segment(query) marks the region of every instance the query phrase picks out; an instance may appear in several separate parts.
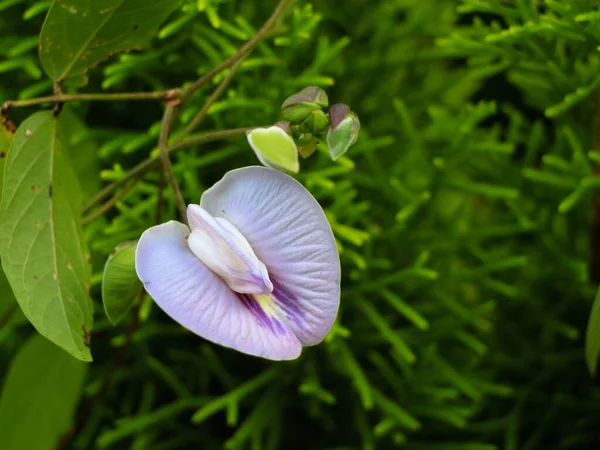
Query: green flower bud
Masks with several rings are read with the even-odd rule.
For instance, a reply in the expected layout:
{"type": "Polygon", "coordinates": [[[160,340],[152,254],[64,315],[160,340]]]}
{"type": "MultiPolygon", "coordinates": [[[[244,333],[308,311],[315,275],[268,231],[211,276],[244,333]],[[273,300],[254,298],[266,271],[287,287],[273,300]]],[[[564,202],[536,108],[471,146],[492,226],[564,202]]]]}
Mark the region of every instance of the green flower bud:
{"type": "Polygon", "coordinates": [[[309,116],[312,112],[320,110],[328,106],[328,100],[326,92],[318,87],[314,86],[312,87],[308,87],[289,97],[283,102],[281,109],[282,117],[288,121],[295,125],[299,124],[309,116]]]}
{"type": "Polygon", "coordinates": [[[330,128],[327,134],[327,144],[331,158],[335,160],[341,156],[355,143],[358,138],[360,127],[360,123],[356,114],[350,110],[349,106],[342,104],[335,104],[329,109],[330,123],[330,128]]]}
{"type": "Polygon", "coordinates": [[[296,144],[285,128],[289,129],[289,123],[280,122],[275,125],[267,128],[255,128],[247,133],[248,142],[262,164],[268,167],[287,172],[292,172],[296,173],[299,171],[298,150],[296,144]]]}
{"type": "Polygon", "coordinates": [[[295,139],[296,144],[299,146],[303,146],[313,141],[313,134],[309,133],[303,133],[295,139]]]}
{"type": "Polygon", "coordinates": [[[307,133],[318,134],[322,133],[326,131],[329,125],[329,119],[325,113],[321,109],[313,112],[299,125],[298,129],[303,132],[307,133]]]}
{"type": "Polygon", "coordinates": [[[311,141],[305,145],[299,147],[298,150],[299,154],[304,158],[308,157],[314,153],[317,147],[317,145],[319,141],[316,137],[313,137],[311,141]]]}

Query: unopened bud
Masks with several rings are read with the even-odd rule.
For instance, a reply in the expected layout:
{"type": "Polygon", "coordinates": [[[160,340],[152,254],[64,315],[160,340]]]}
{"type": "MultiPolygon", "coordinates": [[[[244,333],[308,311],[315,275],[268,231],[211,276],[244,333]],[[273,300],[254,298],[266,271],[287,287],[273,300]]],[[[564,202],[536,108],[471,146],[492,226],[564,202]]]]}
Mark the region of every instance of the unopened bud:
{"type": "Polygon", "coordinates": [[[304,133],[300,135],[295,139],[296,144],[300,147],[312,142],[313,138],[313,134],[309,133],[304,133]]]}
{"type": "MultiPolygon", "coordinates": [[[[247,138],[250,145],[256,154],[261,163],[268,167],[284,171],[297,173],[299,171],[298,150],[293,138],[285,131],[286,125],[281,122],[273,126],[266,128],[255,128],[247,133],[247,138]]],[[[289,123],[287,127],[289,130],[289,123]]]]}
{"type": "Polygon", "coordinates": [[[311,141],[305,145],[301,146],[298,147],[298,151],[300,155],[304,158],[306,158],[312,155],[315,151],[317,147],[317,145],[319,141],[316,137],[313,137],[311,141]]]}
{"type": "Polygon", "coordinates": [[[341,156],[355,143],[358,138],[360,127],[360,123],[356,114],[350,110],[348,106],[344,104],[336,104],[331,106],[329,111],[330,121],[330,128],[327,134],[327,144],[331,158],[335,160],[341,156]]]}
{"type": "Polygon", "coordinates": [[[298,129],[303,132],[307,133],[318,134],[322,133],[326,131],[329,125],[329,119],[325,113],[321,109],[313,112],[299,125],[298,129]]]}
{"type": "Polygon", "coordinates": [[[312,87],[308,87],[289,97],[283,102],[281,109],[282,117],[293,124],[298,125],[309,116],[312,112],[320,110],[328,106],[328,97],[324,90],[318,87],[314,86],[312,87]]]}

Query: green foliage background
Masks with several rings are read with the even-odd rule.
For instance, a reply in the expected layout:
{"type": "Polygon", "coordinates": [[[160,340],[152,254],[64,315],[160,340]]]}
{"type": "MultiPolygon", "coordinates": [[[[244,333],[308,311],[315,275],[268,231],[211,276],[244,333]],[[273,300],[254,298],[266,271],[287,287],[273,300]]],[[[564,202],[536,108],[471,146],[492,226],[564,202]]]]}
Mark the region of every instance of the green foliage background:
{"type": "MultiPolygon", "coordinates": [[[[67,428],[59,431],[69,448],[191,449],[340,449],[477,450],[595,449],[599,446],[600,388],[587,372],[584,346],[585,330],[598,280],[594,201],[599,185],[594,173],[600,159],[597,91],[600,86],[600,13],[594,0],[380,0],[325,0],[311,4],[298,0],[286,15],[276,36],[266,39],[244,63],[224,95],[212,107],[202,131],[272,124],[278,119],[279,105],[288,95],[310,84],[326,87],[332,101],[348,103],[361,119],[361,139],[343,158],[333,164],[323,148],[303,163],[299,178],[324,206],[342,250],[343,292],[337,325],[324,344],[306,350],[297,362],[275,363],[256,359],[204,342],[171,321],[146,298],[124,357],[117,358],[129,327],[126,319],[114,329],[102,310],[100,295],[103,263],[117,244],[135,239],[155,221],[158,171],[149,172],[111,211],[84,227],[93,260],[92,293],[96,309],[91,344],[92,358],[79,402],[72,439],[67,428]]],[[[187,0],[168,18],[145,51],[113,56],[91,71],[86,92],[159,90],[178,86],[207,72],[247,41],[274,9],[274,1],[187,0]]],[[[64,112],[75,115],[71,140],[73,163],[85,181],[83,190],[87,198],[148,155],[156,147],[162,110],[160,102],[120,102],[71,104],[64,112]]],[[[49,1],[2,0],[0,4],[0,100],[51,95],[53,83],[45,78],[35,48],[49,1]]],[[[175,154],[175,171],[188,202],[193,202],[229,169],[257,163],[244,138],[206,144],[175,154]]],[[[0,380],[9,381],[21,349],[40,347],[40,343],[24,345],[34,332],[17,310],[0,329],[0,380]]],[[[185,104],[177,126],[182,127],[199,109],[223,74],[185,104]]],[[[51,417],[56,405],[30,398],[33,411],[51,417]]],[[[30,106],[9,111],[17,125],[38,109],[30,106]]],[[[171,190],[166,189],[164,219],[177,217],[171,190]]],[[[0,318],[12,306],[8,288],[0,288],[0,318]]],[[[37,449],[56,448],[57,443],[39,440],[37,449]]],[[[17,385],[25,399],[36,392],[17,385]]]]}

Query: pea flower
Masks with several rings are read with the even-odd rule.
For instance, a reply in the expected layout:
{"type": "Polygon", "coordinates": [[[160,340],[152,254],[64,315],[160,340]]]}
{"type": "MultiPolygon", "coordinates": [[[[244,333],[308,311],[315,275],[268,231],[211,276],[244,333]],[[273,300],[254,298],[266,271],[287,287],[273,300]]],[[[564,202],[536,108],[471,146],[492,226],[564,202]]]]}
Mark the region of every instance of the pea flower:
{"type": "Polygon", "coordinates": [[[323,211],[311,194],[297,181],[284,173],[264,167],[247,167],[229,172],[202,196],[200,205],[190,204],[187,210],[189,227],[174,220],[151,228],[142,233],[136,252],[136,272],[146,289],[161,309],[176,321],[196,334],[210,341],[248,354],[275,360],[296,359],[304,346],[315,345],[322,341],[332,327],[338,310],[340,293],[340,262],[333,235],[323,211]]]}

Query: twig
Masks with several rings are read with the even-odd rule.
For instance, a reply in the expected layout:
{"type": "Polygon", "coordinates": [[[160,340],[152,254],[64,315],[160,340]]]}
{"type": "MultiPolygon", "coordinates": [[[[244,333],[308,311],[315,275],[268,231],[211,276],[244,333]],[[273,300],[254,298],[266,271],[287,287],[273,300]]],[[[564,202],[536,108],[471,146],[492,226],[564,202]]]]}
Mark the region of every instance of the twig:
{"type": "MultiPolygon", "coordinates": [[[[160,161],[160,156],[154,156],[148,158],[137,165],[130,170],[120,179],[106,186],[91,199],[84,207],[82,212],[85,213],[95,205],[99,203],[113,191],[132,178],[139,177],[150,169],[160,161]]],[[[200,144],[243,135],[248,131],[257,127],[246,127],[212,132],[186,140],[178,144],[174,145],[168,149],[169,153],[186,148],[195,146],[200,144]]]]}
{"type": "Polygon", "coordinates": [[[184,100],[211,80],[219,73],[245,56],[251,51],[265,38],[286,8],[292,0],[281,0],[278,4],[271,15],[255,35],[241,47],[238,50],[235,54],[225,60],[218,66],[207,73],[199,79],[183,90],[180,97],[184,100]]]}
{"type": "Polygon", "coordinates": [[[169,101],[178,98],[181,92],[181,89],[170,89],[168,90],[149,92],[102,93],[76,94],[60,94],[23,100],[12,100],[4,102],[1,109],[6,112],[9,108],[30,106],[45,103],[61,103],[75,101],[107,101],[130,100],[160,100],[169,101]]]}
{"type": "Polygon", "coordinates": [[[159,150],[159,154],[161,158],[163,169],[165,171],[173,192],[182,220],[186,221],[186,205],[176,178],[173,169],[169,156],[168,140],[174,116],[175,105],[170,103],[165,107],[158,144],[159,150]]]}
{"type": "Polygon", "coordinates": [[[181,142],[185,137],[194,131],[207,115],[210,108],[231,82],[236,72],[243,61],[242,57],[233,65],[225,78],[224,78],[211,95],[205,102],[201,109],[185,128],[173,141],[174,144],[181,142]]]}
{"type": "Polygon", "coordinates": [[[162,216],[163,202],[165,183],[164,171],[159,171],[159,180],[157,186],[157,205],[155,217],[155,223],[159,225],[162,220],[162,216]]]}
{"type": "Polygon", "coordinates": [[[219,73],[240,60],[258,45],[267,35],[287,6],[292,0],[281,0],[271,15],[255,35],[248,41],[233,55],[225,60],[216,67],[185,88],[177,88],[159,91],[149,92],[100,93],[78,94],[60,94],[23,100],[11,100],[4,102],[0,110],[5,111],[11,108],[30,106],[45,103],[61,103],[75,101],[104,101],[127,100],[159,100],[168,101],[187,98],[211,80],[219,73]]]}
{"type": "Polygon", "coordinates": [[[113,207],[113,206],[133,189],[137,183],[138,180],[134,180],[112,198],[106,202],[102,205],[95,211],[82,219],[82,225],[86,225],[90,223],[96,219],[101,216],[113,207]]]}

